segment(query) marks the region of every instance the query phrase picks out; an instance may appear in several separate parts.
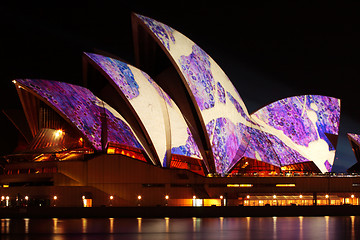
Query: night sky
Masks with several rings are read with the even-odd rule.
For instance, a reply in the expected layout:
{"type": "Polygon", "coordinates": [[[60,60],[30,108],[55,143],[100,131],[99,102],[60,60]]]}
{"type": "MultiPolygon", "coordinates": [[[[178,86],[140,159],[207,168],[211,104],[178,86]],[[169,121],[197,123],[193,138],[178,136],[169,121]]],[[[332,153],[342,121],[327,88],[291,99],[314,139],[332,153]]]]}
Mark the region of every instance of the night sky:
{"type": "MultiPolygon", "coordinates": [[[[49,0],[46,5],[29,1],[22,4],[18,2],[7,5],[0,2],[0,54],[1,58],[0,85],[0,109],[8,109],[21,108],[16,91],[11,81],[17,78],[37,78],[61,81],[77,84],[82,83],[82,52],[100,50],[114,54],[131,63],[134,63],[130,13],[136,12],[158,20],[172,27],[191,39],[207,52],[220,66],[233,82],[251,113],[274,101],[294,95],[311,94],[329,95],[341,99],[342,109],[340,132],[336,158],[333,170],[343,172],[356,162],[349,143],[346,137],[347,132],[360,133],[359,85],[360,47],[359,16],[360,4],[352,4],[320,5],[316,6],[243,4],[229,1],[181,1],[180,6],[171,1],[116,1],[116,3],[77,1],[62,1],[56,4],[49,0]]],[[[0,155],[11,153],[17,144],[18,132],[5,115],[1,114],[0,155]]]]}

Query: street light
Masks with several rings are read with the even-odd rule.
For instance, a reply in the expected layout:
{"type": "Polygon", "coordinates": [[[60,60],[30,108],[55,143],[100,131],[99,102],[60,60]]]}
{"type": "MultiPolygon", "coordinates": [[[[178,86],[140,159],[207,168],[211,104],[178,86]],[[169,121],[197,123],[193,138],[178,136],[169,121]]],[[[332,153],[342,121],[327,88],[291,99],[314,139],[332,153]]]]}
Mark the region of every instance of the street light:
{"type": "Polygon", "coordinates": [[[226,204],[225,205],[226,200],[225,200],[223,195],[220,195],[220,198],[221,206],[225,206],[226,204]]]}
{"type": "Polygon", "coordinates": [[[165,195],[165,206],[168,206],[169,195],[165,195]]]}
{"type": "Polygon", "coordinates": [[[303,205],[303,199],[302,201],[303,197],[303,196],[304,195],[300,194],[299,197],[301,201],[300,202],[301,205],[303,205]]]}
{"type": "Polygon", "coordinates": [[[326,193],[325,197],[327,200],[327,205],[330,205],[329,195],[327,194],[326,193]]]}
{"type": "Polygon", "coordinates": [[[274,193],[273,198],[274,199],[273,202],[274,205],[274,201],[276,205],[278,205],[278,203],[276,199],[277,197],[274,193]]]}
{"type": "Polygon", "coordinates": [[[55,195],[53,196],[54,204],[53,204],[55,208],[56,204],[57,196],[55,195]]]}
{"type": "Polygon", "coordinates": [[[25,206],[27,207],[28,206],[28,202],[29,198],[27,195],[24,197],[25,201],[25,206]]]}
{"type": "Polygon", "coordinates": [[[110,204],[108,205],[112,206],[112,201],[114,198],[114,196],[112,194],[110,197],[109,195],[110,204]]]}
{"type": "Polygon", "coordinates": [[[138,202],[138,204],[136,205],[140,206],[141,204],[141,202],[142,196],[140,195],[137,196],[138,202]]]}
{"type": "Polygon", "coordinates": [[[6,196],[5,200],[6,198],[6,207],[10,206],[9,205],[9,201],[10,197],[8,196],[6,196]]]}

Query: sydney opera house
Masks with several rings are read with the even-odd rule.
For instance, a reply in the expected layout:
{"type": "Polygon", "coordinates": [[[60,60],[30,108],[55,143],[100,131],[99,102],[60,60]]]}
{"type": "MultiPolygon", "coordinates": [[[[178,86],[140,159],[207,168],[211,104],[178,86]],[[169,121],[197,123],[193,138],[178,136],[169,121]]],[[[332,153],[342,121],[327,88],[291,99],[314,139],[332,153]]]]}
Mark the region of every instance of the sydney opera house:
{"type": "MultiPolygon", "coordinates": [[[[201,48],[178,31],[153,19],[132,13],[132,25],[135,55],[135,67],[117,57],[92,53],[83,53],[83,85],[79,86],[63,82],[35,79],[13,79],[23,110],[22,115],[6,114],[25,138],[28,147],[4,157],[0,179],[1,206],[27,205],[80,206],[206,206],[242,205],[246,206],[279,205],[322,205],[359,204],[360,177],[333,177],[330,173],[334,162],[340,119],[340,100],[332,97],[317,95],[306,95],[289,97],[272,103],[251,114],[247,111],[245,104],[230,80],[214,60],[201,48]]],[[[358,144],[353,144],[354,153],[359,155],[360,137],[349,135],[358,144]]]]}

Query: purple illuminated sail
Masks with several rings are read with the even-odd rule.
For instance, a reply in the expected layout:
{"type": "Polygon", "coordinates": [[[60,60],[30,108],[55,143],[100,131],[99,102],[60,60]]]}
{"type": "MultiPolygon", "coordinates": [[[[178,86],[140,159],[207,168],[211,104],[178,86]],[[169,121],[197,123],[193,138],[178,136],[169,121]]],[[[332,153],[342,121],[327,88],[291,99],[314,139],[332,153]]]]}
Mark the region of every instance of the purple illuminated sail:
{"type": "Polygon", "coordinates": [[[317,95],[302,95],[283,99],[268,105],[251,115],[252,120],[257,123],[254,128],[251,141],[246,153],[246,156],[271,163],[278,166],[283,166],[296,163],[308,161],[313,161],[322,172],[331,171],[331,167],[333,163],[335,154],[335,147],[329,136],[333,135],[337,136],[339,130],[340,112],[340,100],[335,98],[317,95]],[[259,130],[264,133],[259,134],[259,130]],[[263,140],[259,144],[259,139],[263,140]],[[269,146],[264,148],[265,144],[269,146]],[[274,150],[276,155],[272,154],[274,150]],[[261,138],[257,138],[260,134],[261,138]]]}
{"type": "Polygon", "coordinates": [[[158,86],[148,74],[130,65],[109,57],[90,53],[85,53],[88,57],[102,69],[108,77],[108,81],[113,81],[119,93],[125,95],[128,102],[134,110],[137,115],[144,126],[156,150],[156,152],[161,162],[162,166],[168,166],[171,156],[168,152],[175,154],[198,158],[202,158],[200,152],[186,123],[179,109],[169,96],[158,86]],[[130,95],[129,92],[136,92],[136,94],[130,95]]]}
{"type": "Polygon", "coordinates": [[[33,79],[20,79],[16,81],[26,89],[29,89],[40,97],[48,104],[54,108],[71,122],[88,140],[96,150],[102,150],[101,137],[101,130],[102,122],[105,118],[107,122],[107,141],[114,143],[121,144],[136,148],[142,149],[142,147],[135,136],[130,127],[120,115],[112,109],[105,103],[94,95],[88,89],[67,83],[52,81],[33,79]]]}

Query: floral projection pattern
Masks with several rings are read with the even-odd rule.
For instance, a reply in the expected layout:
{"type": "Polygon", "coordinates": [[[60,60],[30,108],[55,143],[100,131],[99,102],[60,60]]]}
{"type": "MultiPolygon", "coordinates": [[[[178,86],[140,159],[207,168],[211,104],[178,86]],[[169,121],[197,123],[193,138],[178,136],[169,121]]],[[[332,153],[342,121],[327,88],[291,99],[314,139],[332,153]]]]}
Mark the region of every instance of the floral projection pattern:
{"type": "Polygon", "coordinates": [[[195,142],[191,133],[188,129],[187,125],[177,106],[172,100],[148,74],[133,67],[112,58],[90,53],[85,54],[102,69],[118,87],[124,95],[127,95],[128,90],[132,86],[136,86],[137,96],[133,98],[126,97],[142,121],[149,134],[152,139],[154,146],[158,149],[157,153],[161,161],[163,166],[166,166],[170,157],[166,152],[166,131],[170,131],[170,137],[176,133],[178,138],[184,139],[182,143],[175,144],[172,138],[170,147],[172,153],[191,157],[202,158],[198,147],[195,142]],[[131,86],[127,83],[126,76],[131,79],[131,86]],[[170,118],[169,128],[166,128],[166,123],[170,118]],[[148,114],[150,110],[154,114],[148,114]],[[165,109],[161,106],[165,105],[165,109]]]}
{"type": "Polygon", "coordinates": [[[204,50],[180,33],[164,24],[150,18],[136,15],[145,24],[153,34],[153,37],[160,40],[167,50],[167,56],[172,59],[172,63],[177,65],[179,74],[183,76],[189,91],[190,95],[194,97],[195,103],[201,113],[200,117],[204,122],[207,135],[211,143],[216,171],[220,173],[226,173],[230,171],[232,166],[243,157],[247,157],[267,162],[276,166],[282,166],[301,162],[312,161],[317,165],[322,172],[330,171],[334,160],[335,147],[328,138],[328,134],[337,135],[339,130],[340,106],[340,99],[317,95],[308,95],[286,98],[268,105],[251,115],[248,114],[245,105],[233,85],[228,84],[229,80],[219,67],[204,50]],[[229,102],[234,107],[235,113],[228,108],[229,102]],[[169,33],[163,29],[172,29],[169,33]]]}
{"type": "Polygon", "coordinates": [[[101,150],[101,133],[102,117],[105,113],[107,124],[107,138],[108,142],[118,143],[137,148],[142,149],[142,147],[136,138],[129,125],[124,120],[114,116],[112,109],[107,108],[105,103],[94,95],[88,89],[67,83],[52,81],[33,79],[18,79],[17,82],[30,89],[68,118],[87,138],[92,144],[96,150],[101,150]]]}

